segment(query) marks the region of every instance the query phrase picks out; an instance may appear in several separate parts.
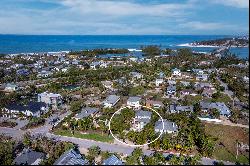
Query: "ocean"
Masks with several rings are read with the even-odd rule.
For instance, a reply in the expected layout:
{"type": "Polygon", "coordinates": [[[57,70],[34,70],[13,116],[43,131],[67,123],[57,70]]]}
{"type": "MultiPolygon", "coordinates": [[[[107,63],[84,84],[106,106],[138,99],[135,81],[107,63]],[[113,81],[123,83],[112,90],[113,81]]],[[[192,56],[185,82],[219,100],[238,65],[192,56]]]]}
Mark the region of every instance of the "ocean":
{"type": "MultiPolygon", "coordinates": [[[[217,39],[221,38],[230,37],[234,36],[216,35],[0,35],[0,53],[5,54],[25,53],[42,52],[70,51],[72,50],[75,51],[87,49],[102,48],[135,48],[140,49],[141,46],[150,45],[157,45],[163,48],[171,48],[173,49],[182,48],[185,46],[178,46],[178,45],[197,41],[217,39]]],[[[249,57],[249,48],[231,48],[231,52],[242,58],[245,58],[249,57]]],[[[202,52],[209,52],[216,48],[206,47],[192,47],[192,50],[202,52]]]]}

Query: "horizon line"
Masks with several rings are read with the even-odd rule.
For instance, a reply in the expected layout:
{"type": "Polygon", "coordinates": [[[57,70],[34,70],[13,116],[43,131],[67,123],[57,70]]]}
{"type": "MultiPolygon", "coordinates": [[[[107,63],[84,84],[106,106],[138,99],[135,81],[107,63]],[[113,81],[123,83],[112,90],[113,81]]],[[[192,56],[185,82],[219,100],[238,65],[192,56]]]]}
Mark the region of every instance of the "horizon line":
{"type": "Polygon", "coordinates": [[[212,36],[210,35],[217,36],[249,36],[249,34],[1,34],[0,32],[0,35],[6,35],[27,36],[192,36],[212,36]]]}

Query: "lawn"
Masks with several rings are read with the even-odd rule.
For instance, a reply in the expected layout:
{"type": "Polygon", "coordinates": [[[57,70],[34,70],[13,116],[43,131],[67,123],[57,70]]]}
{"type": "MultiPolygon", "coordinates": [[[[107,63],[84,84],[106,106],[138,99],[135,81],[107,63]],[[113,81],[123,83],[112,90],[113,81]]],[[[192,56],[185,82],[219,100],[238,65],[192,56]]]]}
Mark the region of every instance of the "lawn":
{"type": "Polygon", "coordinates": [[[72,131],[62,130],[57,130],[53,132],[56,133],[54,134],[65,136],[74,137],[78,138],[87,139],[103,142],[109,142],[109,143],[113,142],[113,137],[111,136],[103,135],[96,133],[87,134],[83,134],[78,131],[75,131],[74,135],[70,132],[72,131]]]}
{"type": "Polygon", "coordinates": [[[239,161],[237,162],[248,164],[249,162],[249,152],[239,152],[238,159],[237,161],[236,158],[236,141],[242,142],[249,145],[249,130],[244,128],[238,127],[229,126],[221,125],[217,124],[205,123],[205,129],[206,133],[218,138],[217,144],[215,148],[214,155],[213,157],[217,159],[222,160],[234,162],[239,161]]]}

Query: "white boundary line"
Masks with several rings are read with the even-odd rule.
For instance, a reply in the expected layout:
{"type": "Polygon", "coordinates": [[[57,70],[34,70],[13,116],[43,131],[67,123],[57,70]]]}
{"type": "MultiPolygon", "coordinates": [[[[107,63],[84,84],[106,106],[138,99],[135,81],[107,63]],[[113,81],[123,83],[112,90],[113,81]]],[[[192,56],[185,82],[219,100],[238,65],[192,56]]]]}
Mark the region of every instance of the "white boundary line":
{"type": "Polygon", "coordinates": [[[142,106],[140,107],[146,108],[153,111],[161,118],[162,124],[163,129],[162,130],[159,136],[154,140],[148,143],[141,145],[134,145],[134,144],[132,145],[124,142],[120,140],[114,136],[111,130],[111,126],[110,126],[112,118],[113,118],[115,114],[125,108],[130,108],[127,106],[123,107],[122,107],[113,114],[110,119],[108,125],[109,129],[108,129],[113,137],[113,138],[119,142],[128,146],[135,147],[140,147],[148,145],[154,142],[160,138],[163,133],[164,127],[164,122],[162,117],[158,112],[151,108],[150,107],[142,106]]]}

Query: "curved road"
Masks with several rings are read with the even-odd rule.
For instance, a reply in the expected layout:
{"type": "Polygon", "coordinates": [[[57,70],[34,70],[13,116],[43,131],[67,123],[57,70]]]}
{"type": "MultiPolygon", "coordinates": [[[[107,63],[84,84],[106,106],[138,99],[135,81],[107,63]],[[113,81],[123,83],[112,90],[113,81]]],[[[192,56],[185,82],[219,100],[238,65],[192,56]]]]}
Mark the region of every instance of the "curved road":
{"type": "MultiPolygon", "coordinates": [[[[48,131],[49,127],[46,128],[42,127],[38,130],[39,129],[37,128],[29,131],[34,135],[41,134],[50,138],[56,139],[62,141],[66,141],[74,143],[80,147],[87,148],[88,148],[94,145],[98,146],[104,151],[108,151],[126,154],[126,155],[130,155],[134,149],[134,147],[129,146],[121,144],[113,144],[91,140],[63,136],[52,134],[48,131]]],[[[26,131],[10,128],[0,127],[0,132],[13,137],[19,140],[21,140],[23,135],[25,132],[26,131]]],[[[204,157],[201,159],[201,163],[204,165],[213,165],[213,162],[218,160],[204,157]]],[[[145,155],[149,155],[152,153],[154,153],[155,152],[151,150],[143,149],[143,151],[145,155]]],[[[234,163],[223,161],[225,165],[235,165],[234,163]]],[[[168,155],[168,153],[164,153],[167,155],[168,155]]]]}

